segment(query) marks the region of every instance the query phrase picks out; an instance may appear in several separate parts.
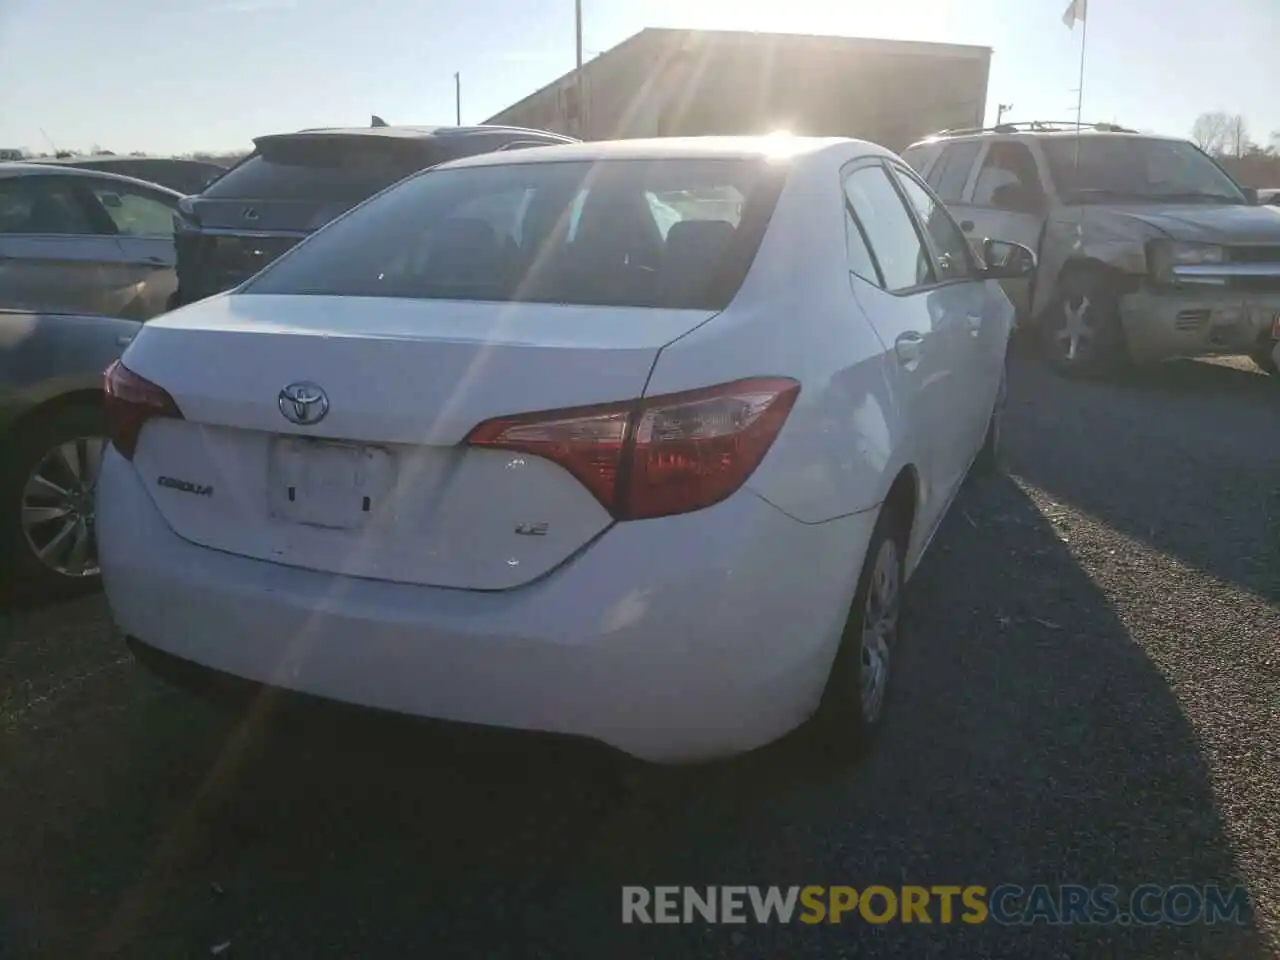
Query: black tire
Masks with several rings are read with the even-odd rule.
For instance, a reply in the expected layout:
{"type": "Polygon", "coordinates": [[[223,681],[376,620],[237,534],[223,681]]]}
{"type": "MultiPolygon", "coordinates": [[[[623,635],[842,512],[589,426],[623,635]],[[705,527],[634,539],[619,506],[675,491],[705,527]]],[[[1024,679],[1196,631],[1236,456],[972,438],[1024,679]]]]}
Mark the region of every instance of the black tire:
{"type": "Polygon", "coordinates": [[[0,476],[0,562],[4,569],[3,581],[20,597],[44,599],[67,597],[97,589],[101,583],[96,563],[96,534],[93,521],[93,485],[105,440],[105,427],[100,406],[86,402],[58,406],[22,424],[4,444],[3,472],[0,476]],[[68,463],[45,459],[61,446],[72,442],[73,457],[87,466],[81,472],[93,474],[90,483],[77,483],[68,463]],[[24,528],[24,506],[61,509],[71,503],[75,506],[65,515],[24,528]],[[28,493],[29,483],[38,469],[43,477],[73,495],[66,499],[45,489],[28,493]],[[41,559],[36,547],[49,544],[68,523],[74,528],[50,550],[48,561],[41,559]],[[79,563],[79,555],[70,551],[78,542],[82,544],[89,562],[79,563]],[[100,444],[96,460],[93,455],[93,442],[100,444]]]}
{"type": "Polygon", "coordinates": [[[818,709],[810,723],[810,741],[823,763],[841,765],[857,762],[869,752],[882,726],[893,676],[892,667],[902,640],[901,613],[908,525],[894,509],[887,507],[879,517],[870,539],[857,587],[838,650],[818,709]],[[877,703],[864,703],[868,693],[864,683],[870,659],[864,647],[864,635],[869,612],[882,605],[876,598],[883,566],[896,580],[886,611],[893,625],[886,638],[877,703]]]}
{"type": "Polygon", "coordinates": [[[1061,277],[1052,299],[1037,323],[1041,353],[1047,363],[1060,374],[1070,377],[1090,378],[1115,373],[1127,363],[1127,351],[1120,319],[1119,296],[1113,282],[1101,271],[1073,270],[1061,277]]]}

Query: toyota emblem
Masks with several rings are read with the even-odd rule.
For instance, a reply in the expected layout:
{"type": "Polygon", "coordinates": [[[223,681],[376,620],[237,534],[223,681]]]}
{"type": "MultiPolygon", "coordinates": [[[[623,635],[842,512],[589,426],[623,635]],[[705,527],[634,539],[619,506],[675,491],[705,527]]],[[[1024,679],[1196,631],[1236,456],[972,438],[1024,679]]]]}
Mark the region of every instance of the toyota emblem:
{"type": "Polygon", "coordinates": [[[329,400],[324,390],[316,384],[308,382],[296,382],[286,386],[279,392],[278,403],[280,411],[285,418],[298,425],[312,425],[322,421],[329,411],[329,400]]]}

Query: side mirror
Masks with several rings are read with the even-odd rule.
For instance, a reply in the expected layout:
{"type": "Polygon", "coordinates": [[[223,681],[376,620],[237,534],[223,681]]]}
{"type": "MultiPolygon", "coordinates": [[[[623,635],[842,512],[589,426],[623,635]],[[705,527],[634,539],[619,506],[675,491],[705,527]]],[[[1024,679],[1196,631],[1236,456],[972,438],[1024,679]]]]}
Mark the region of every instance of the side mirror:
{"type": "Polygon", "coordinates": [[[104,207],[110,209],[120,209],[123,205],[121,198],[117,194],[111,193],[104,193],[100,195],[100,200],[104,207]]]}
{"type": "Polygon", "coordinates": [[[985,265],[984,276],[988,279],[1017,279],[1031,276],[1037,269],[1037,255],[1028,247],[1015,242],[996,240],[988,238],[983,241],[982,250],[982,258],[985,265]]]}
{"type": "Polygon", "coordinates": [[[1258,205],[1260,202],[1259,194],[1257,189],[1252,187],[1242,187],[1242,190],[1248,203],[1252,205],[1258,205]]]}

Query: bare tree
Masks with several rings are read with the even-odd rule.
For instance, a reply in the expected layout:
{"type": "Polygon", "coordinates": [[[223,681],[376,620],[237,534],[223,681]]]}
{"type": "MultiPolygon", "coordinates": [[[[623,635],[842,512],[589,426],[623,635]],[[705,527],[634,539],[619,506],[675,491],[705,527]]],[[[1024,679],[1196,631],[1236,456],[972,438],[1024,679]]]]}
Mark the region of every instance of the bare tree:
{"type": "Polygon", "coordinates": [[[1247,122],[1242,115],[1237,114],[1229,117],[1225,147],[1232,157],[1241,158],[1248,152],[1251,144],[1247,122]]]}
{"type": "Polygon", "coordinates": [[[1204,151],[1211,154],[1222,154],[1227,147],[1234,118],[1222,111],[1214,111],[1201,114],[1196,118],[1191,131],[1192,139],[1204,151]]]}

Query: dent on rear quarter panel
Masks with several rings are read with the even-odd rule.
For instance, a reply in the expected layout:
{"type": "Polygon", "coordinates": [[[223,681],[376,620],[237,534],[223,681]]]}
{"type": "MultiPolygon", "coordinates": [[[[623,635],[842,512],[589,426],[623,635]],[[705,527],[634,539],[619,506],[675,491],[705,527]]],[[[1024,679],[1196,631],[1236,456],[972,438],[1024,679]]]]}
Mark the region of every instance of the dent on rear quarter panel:
{"type": "Polygon", "coordinates": [[[729,309],[661,351],[645,394],[654,395],[721,383],[752,376],[789,376],[801,382],[800,397],[767,455],[746,486],[800,522],[818,523],[878,506],[902,465],[900,412],[892,394],[883,346],[851,293],[845,256],[843,210],[838,177],[839,161],[800,182],[789,181],[749,276],[729,309]]]}

